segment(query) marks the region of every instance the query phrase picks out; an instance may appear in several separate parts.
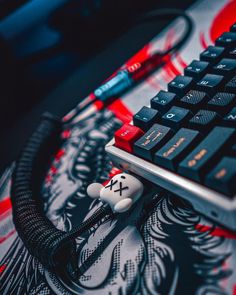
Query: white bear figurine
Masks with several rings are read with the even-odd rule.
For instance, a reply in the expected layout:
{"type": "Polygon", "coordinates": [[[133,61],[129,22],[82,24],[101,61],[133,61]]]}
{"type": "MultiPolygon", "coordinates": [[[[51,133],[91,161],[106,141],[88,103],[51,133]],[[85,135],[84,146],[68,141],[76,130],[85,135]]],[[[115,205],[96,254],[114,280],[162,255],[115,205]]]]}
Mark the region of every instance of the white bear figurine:
{"type": "Polygon", "coordinates": [[[108,203],[111,207],[113,211],[119,213],[127,211],[142,195],[144,187],[142,183],[138,179],[131,175],[125,173],[121,173],[114,176],[105,187],[99,183],[93,183],[89,185],[87,189],[87,193],[90,197],[94,198],[98,198],[105,203],[108,203]]]}

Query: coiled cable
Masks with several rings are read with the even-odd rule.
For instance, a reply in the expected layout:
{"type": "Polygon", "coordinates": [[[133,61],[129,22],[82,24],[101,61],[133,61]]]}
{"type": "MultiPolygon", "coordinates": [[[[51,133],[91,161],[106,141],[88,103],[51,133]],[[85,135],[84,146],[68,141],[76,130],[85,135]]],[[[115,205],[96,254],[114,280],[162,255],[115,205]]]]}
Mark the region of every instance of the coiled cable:
{"type": "Polygon", "coordinates": [[[55,118],[49,114],[45,114],[42,119],[38,127],[30,138],[16,164],[15,170],[13,174],[11,196],[13,211],[13,220],[17,231],[25,246],[32,255],[38,258],[41,263],[50,270],[55,270],[57,266],[66,267],[71,266],[72,274],[76,272],[76,245],[75,238],[90,228],[103,218],[113,213],[109,206],[101,206],[93,215],[80,225],[69,232],[65,232],[58,229],[47,219],[43,211],[43,204],[40,195],[40,188],[47,169],[43,163],[50,163],[50,158],[60,143],[60,135],[62,128],[60,120],[55,118]]]}

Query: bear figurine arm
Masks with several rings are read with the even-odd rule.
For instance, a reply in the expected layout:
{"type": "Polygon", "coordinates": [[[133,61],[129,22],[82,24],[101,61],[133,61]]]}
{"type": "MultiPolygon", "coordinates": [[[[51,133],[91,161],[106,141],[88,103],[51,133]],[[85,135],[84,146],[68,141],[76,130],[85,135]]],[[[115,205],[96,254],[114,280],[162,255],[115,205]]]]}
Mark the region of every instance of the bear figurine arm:
{"type": "Polygon", "coordinates": [[[100,192],[103,187],[103,185],[99,183],[94,183],[90,184],[87,188],[87,193],[90,197],[95,199],[100,197],[100,192]]]}
{"type": "Polygon", "coordinates": [[[126,211],[132,206],[133,200],[130,198],[126,198],[122,200],[117,203],[114,207],[114,211],[118,213],[121,213],[126,211]]]}

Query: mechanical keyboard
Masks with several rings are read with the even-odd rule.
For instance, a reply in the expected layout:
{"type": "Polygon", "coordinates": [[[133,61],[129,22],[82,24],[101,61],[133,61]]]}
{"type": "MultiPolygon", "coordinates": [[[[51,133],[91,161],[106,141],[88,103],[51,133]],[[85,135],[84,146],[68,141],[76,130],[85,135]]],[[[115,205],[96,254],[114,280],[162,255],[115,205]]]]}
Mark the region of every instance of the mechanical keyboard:
{"type": "Polygon", "coordinates": [[[193,60],[184,70],[184,75],[176,76],[168,85],[168,91],[161,90],[150,100],[150,106],[143,106],[133,117],[133,122],[124,125],[115,132],[113,140],[106,145],[106,150],[114,163],[124,170],[133,172],[175,194],[191,202],[195,209],[206,216],[233,230],[236,230],[236,24],[233,24],[229,31],[222,34],[215,42],[215,46],[210,46],[200,54],[199,60],[193,60]]]}

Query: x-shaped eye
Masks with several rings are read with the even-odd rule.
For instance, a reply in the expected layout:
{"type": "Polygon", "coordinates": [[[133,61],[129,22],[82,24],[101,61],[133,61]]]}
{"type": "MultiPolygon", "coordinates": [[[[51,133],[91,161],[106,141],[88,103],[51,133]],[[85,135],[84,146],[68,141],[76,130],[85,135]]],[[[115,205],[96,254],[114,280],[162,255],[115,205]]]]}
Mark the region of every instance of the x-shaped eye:
{"type": "Polygon", "coordinates": [[[114,192],[118,192],[119,191],[120,192],[120,196],[122,196],[122,191],[125,190],[129,189],[128,186],[124,187],[122,187],[122,182],[120,182],[119,185],[119,189],[115,190],[114,191],[114,192]]]}
{"type": "Polygon", "coordinates": [[[109,186],[111,191],[112,189],[112,188],[118,181],[119,180],[113,181],[113,179],[111,179],[111,181],[110,185],[105,186],[105,188],[109,188],[109,186]]]}

